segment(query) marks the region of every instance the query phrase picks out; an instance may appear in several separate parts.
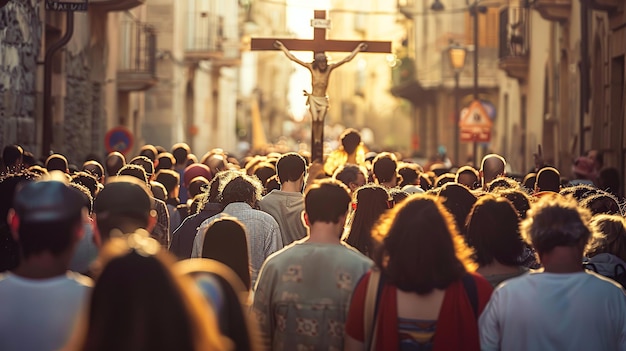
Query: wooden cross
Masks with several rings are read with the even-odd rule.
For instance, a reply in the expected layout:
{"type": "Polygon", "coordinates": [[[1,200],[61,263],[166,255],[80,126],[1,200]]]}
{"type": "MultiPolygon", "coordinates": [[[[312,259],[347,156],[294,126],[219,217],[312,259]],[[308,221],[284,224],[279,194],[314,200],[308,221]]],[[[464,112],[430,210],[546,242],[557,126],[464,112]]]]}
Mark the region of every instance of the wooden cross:
{"type": "MultiPolygon", "coordinates": [[[[322,10],[314,10],[314,19],[310,22],[314,29],[314,36],[312,40],[295,39],[287,38],[253,38],[251,41],[251,50],[279,50],[273,45],[277,40],[281,42],[291,51],[313,51],[314,54],[323,53],[327,51],[340,52],[352,52],[360,43],[364,43],[368,46],[366,52],[381,53],[391,53],[391,42],[371,41],[362,41],[330,40],[326,39],[326,31],[329,27],[329,20],[326,19],[326,11],[322,10]]],[[[323,161],[323,121],[324,120],[314,120],[312,121],[311,152],[311,160],[323,161]],[[314,142],[317,140],[322,142],[314,142]]]]}

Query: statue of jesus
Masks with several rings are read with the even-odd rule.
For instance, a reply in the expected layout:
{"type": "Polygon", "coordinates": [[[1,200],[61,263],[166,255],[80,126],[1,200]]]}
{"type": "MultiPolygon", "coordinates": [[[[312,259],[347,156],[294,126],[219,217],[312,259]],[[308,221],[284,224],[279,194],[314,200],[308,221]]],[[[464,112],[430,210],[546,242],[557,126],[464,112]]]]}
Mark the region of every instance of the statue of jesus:
{"type": "MultiPolygon", "coordinates": [[[[307,102],[312,116],[313,122],[323,122],[329,106],[328,99],[326,92],[328,85],[330,73],[336,68],[352,60],[358,53],[367,49],[367,44],[361,43],[345,58],[335,63],[328,64],[326,55],[322,52],[315,53],[314,57],[314,61],[310,63],[304,62],[295,57],[279,40],[274,42],[274,47],[283,51],[289,59],[306,68],[311,72],[312,86],[312,90],[309,94],[305,89],[304,93],[307,98],[307,102]]],[[[319,124],[318,128],[323,128],[323,123],[313,123],[314,127],[319,124]]],[[[314,133],[314,135],[322,135],[320,134],[314,133]]],[[[315,141],[321,142],[319,139],[315,141]]]]}

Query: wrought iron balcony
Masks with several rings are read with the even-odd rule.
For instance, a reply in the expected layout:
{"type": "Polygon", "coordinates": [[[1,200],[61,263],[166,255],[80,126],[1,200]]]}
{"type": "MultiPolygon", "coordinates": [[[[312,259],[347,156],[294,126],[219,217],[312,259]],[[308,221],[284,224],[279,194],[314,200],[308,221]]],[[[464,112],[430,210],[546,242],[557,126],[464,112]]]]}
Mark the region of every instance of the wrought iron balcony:
{"type": "Polygon", "coordinates": [[[218,59],[224,57],[224,26],[223,17],[206,11],[190,12],[186,26],[187,28],[187,38],[185,44],[185,59],[191,61],[218,59]]]}
{"type": "Polygon", "coordinates": [[[543,18],[550,21],[563,21],[567,20],[570,16],[571,12],[572,0],[534,0],[531,5],[540,13],[543,18]]]}
{"type": "Polygon", "coordinates": [[[125,11],[136,7],[145,4],[146,0],[89,0],[89,6],[97,8],[98,10],[111,11],[125,11]]]}
{"type": "Polygon", "coordinates": [[[499,60],[498,67],[506,72],[508,76],[521,80],[526,80],[528,75],[530,40],[530,36],[529,9],[520,7],[504,7],[500,13],[499,55],[499,60]]]}
{"type": "Polygon", "coordinates": [[[120,50],[117,74],[117,86],[119,91],[141,91],[146,90],[155,85],[158,81],[156,77],[156,33],[154,27],[134,20],[130,20],[121,22],[120,33],[120,50]]]}

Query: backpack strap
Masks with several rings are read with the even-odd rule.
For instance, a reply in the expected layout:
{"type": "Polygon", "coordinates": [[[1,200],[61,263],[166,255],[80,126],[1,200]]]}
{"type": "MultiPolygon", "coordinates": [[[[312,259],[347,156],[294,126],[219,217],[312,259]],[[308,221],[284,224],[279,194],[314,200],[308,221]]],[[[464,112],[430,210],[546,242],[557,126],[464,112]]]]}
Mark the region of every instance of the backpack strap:
{"type": "Polygon", "coordinates": [[[365,350],[372,350],[375,348],[376,332],[378,326],[377,317],[380,297],[383,285],[383,278],[382,280],[380,271],[375,268],[371,270],[366,292],[364,310],[364,336],[365,350]]]}
{"type": "Polygon", "coordinates": [[[475,318],[478,319],[478,293],[476,283],[472,275],[468,273],[462,277],[462,282],[463,284],[473,310],[475,318]]]}

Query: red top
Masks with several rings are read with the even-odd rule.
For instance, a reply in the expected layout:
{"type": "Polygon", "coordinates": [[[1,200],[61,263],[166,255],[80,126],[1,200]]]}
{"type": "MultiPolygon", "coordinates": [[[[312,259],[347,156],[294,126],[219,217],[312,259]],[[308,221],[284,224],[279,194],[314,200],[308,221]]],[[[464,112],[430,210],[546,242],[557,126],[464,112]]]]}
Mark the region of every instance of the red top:
{"type": "MultiPolygon", "coordinates": [[[[478,319],[475,315],[462,281],[458,280],[450,285],[446,290],[436,327],[433,344],[433,351],[446,350],[456,350],[479,351],[478,319]]],[[[378,311],[378,326],[375,350],[395,350],[399,348],[396,286],[385,284],[381,293],[378,311]]],[[[364,309],[365,299],[370,273],[368,272],[358,284],[353,294],[346,324],[346,334],[356,340],[364,342],[364,309]]],[[[471,273],[476,285],[478,300],[478,316],[484,310],[493,290],[491,284],[480,275],[471,273]]]]}

